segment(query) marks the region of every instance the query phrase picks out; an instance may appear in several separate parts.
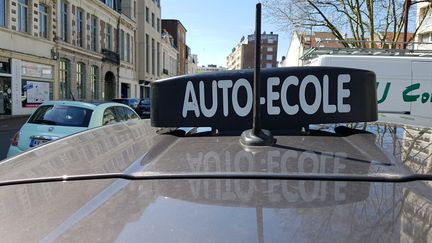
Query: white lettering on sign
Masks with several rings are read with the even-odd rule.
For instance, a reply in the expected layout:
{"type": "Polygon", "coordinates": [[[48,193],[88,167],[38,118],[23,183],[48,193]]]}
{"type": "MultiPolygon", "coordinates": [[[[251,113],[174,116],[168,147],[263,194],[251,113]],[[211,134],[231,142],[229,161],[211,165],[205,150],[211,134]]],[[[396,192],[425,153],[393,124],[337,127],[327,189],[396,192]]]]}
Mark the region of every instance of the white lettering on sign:
{"type": "MultiPolygon", "coordinates": [[[[337,113],[347,113],[351,111],[351,105],[345,102],[351,95],[351,91],[343,86],[351,82],[351,78],[349,74],[339,74],[336,83],[336,104],[330,104],[330,82],[328,74],[322,77],[322,86],[318,77],[314,75],[308,75],[301,81],[295,76],[288,76],[281,84],[280,77],[269,77],[267,80],[267,90],[266,97],[260,97],[260,106],[266,103],[267,115],[279,115],[282,111],[289,115],[295,115],[301,110],[308,115],[312,115],[320,110],[324,113],[328,114],[337,113]],[[291,94],[298,91],[298,103],[289,103],[289,90],[291,94]],[[314,90],[313,98],[307,93],[311,88],[314,90]],[[274,90],[281,85],[280,92],[274,90]],[[277,105],[279,100],[282,107],[282,109],[277,105]]],[[[244,78],[240,78],[234,82],[230,80],[211,81],[211,93],[205,94],[206,86],[206,82],[202,81],[199,82],[199,93],[195,91],[192,81],[187,81],[182,114],[185,119],[191,111],[197,117],[203,116],[208,118],[212,117],[221,109],[224,116],[228,117],[231,106],[237,116],[244,117],[248,115],[252,111],[253,101],[253,92],[250,82],[244,78]],[[241,105],[239,92],[245,92],[246,96],[246,103],[241,105]],[[206,95],[211,95],[211,104],[206,103],[206,95]],[[221,91],[222,101],[220,104],[218,97],[221,91]],[[197,100],[197,93],[199,97],[197,100]]]]}

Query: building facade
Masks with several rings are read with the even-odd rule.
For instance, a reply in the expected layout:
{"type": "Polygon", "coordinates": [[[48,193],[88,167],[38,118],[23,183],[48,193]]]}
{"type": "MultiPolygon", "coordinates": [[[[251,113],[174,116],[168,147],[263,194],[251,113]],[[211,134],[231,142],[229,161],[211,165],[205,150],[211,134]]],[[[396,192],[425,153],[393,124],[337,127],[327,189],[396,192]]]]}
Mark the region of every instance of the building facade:
{"type": "Polygon", "coordinates": [[[0,0],[0,115],[4,114],[11,115],[30,114],[44,101],[54,99],[101,99],[110,100],[117,97],[123,96],[123,83],[129,84],[131,89],[127,95],[132,96],[138,93],[132,89],[138,85],[135,71],[134,54],[136,24],[133,7],[136,0],[126,0],[120,1],[110,0],[0,0]],[[120,57],[121,46],[131,55],[120,57]],[[128,11],[128,15],[122,13],[122,7],[128,11]],[[124,32],[124,37],[120,34],[124,32]]]}
{"type": "Polygon", "coordinates": [[[166,78],[174,76],[177,76],[177,61],[178,53],[179,53],[174,44],[174,39],[166,30],[162,30],[161,39],[162,37],[161,45],[162,43],[162,71],[161,78],[166,78]]]}
{"type": "MultiPolygon", "coordinates": [[[[255,34],[246,37],[242,37],[239,43],[233,48],[231,53],[227,58],[227,67],[229,70],[238,69],[249,69],[254,68],[255,64],[255,34]]],[[[261,68],[270,68],[278,66],[277,58],[278,40],[278,35],[272,33],[271,31],[269,35],[264,32],[261,36],[261,68]]]]}
{"type": "Polygon", "coordinates": [[[417,44],[417,49],[430,50],[432,50],[432,14],[431,3],[428,3],[424,2],[422,3],[418,3],[417,5],[416,18],[416,27],[419,27],[420,23],[421,25],[417,33],[415,40],[417,43],[421,43],[422,44],[417,44]],[[424,18],[423,22],[421,24],[421,20],[424,18]]]}
{"type": "Polygon", "coordinates": [[[54,8],[55,13],[56,3],[52,1],[0,0],[0,115],[12,115],[28,114],[32,113],[37,105],[46,100],[52,99],[58,96],[58,84],[54,81],[58,79],[58,63],[55,56],[54,39],[56,32],[50,25],[57,20],[52,12],[54,8]]]}
{"type": "Polygon", "coordinates": [[[162,69],[161,66],[161,32],[162,28],[161,19],[161,8],[159,0],[139,0],[137,3],[137,19],[138,23],[137,30],[137,36],[138,42],[137,46],[138,66],[138,75],[141,91],[141,97],[150,97],[150,84],[151,82],[160,78],[162,69]]]}
{"type": "Polygon", "coordinates": [[[187,30],[179,20],[169,19],[166,19],[162,20],[162,25],[163,29],[167,30],[167,32],[171,34],[174,40],[174,44],[177,49],[179,53],[177,60],[178,63],[177,72],[178,75],[182,75],[187,74],[187,60],[188,56],[186,42],[186,34],[187,30]]]}
{"type": "Polygon", "coordinates": [[[202,66],[197,68],[197,73],[202,73],[213,72],[226,71],[227,69],[227,68],[219,66],[218,68],[217,65],[211,64],[209,64],[209,66],[208,64],[206,68],[206,66],[202,66]]]}

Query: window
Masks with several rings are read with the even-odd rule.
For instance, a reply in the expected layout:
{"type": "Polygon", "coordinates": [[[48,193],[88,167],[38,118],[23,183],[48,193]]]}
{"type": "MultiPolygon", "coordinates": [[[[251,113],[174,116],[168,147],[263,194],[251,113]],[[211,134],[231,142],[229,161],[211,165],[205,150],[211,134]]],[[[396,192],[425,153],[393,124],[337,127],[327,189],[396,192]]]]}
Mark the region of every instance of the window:
{"type": "Polygon", "coordinates": [[[124,41],[125,37],[125,34],[123,30],[121,30],[120,41],[120,56],[121,60],[125,60],[125,49],[124,51],[125,45],[124,41]]]}
{"type": "Polygon", "coordinates": [[[273,55],[269,54],[267,55],[266,56],[266,60],[268,61],[272,61],[273,59],[273,55]]]}
{"type": "Polygon", "coordinates": [[[46,5],[42,4],[40,4],[39,7],[39,36],[44,38],[48,38],[48,9],[46,5]]]}
{"type": "Polygon", "coordinates": [[[127,33],[126,40],[126,60],[129,62],[131,62],[130,57],[131,57],[130,54],[130,35],[131,34],[127,33]]]}
{"type": "Polygon", "coordinates": [[[78,99],[85,99],[85,89],[84,91],[85,83],[85,77],[84,68],[85,64],[83,63],[77,63],[76,66],[76,77],[77,89],[77,93],[78,99]]]}
{"type": "Polygon", "coordinates": [[[69,96],[68,92],[69,92],[68,88],[69,84],[69,76],[68,78],[69,70],[69,61],[66,59],[61,59],[60,62],[59,70],[60,70],[59,74],[60,84],[60,99],[67,99],[69,96]]]}
{"type": "Polygon", "coordinates": [[[155,75],[155,41],[152,37],[152,44],[151,42],[152,46],[152,74],[155,75]]]}
{"type": "Polygon", "coordinates": [[[105,0],[105,4],[111,8],[114,8],[114,4],[113,0],[105,0]]]}
{"type": "Polygon", "coordinates": [[[136,7],[137,9],[136,1],[134,1],[133,4],[133,15],[135,19],[136,17],[136,7]]]}
{"type": "Polygon", "coordinates": [[[83,11],[81,9],[77,9],[77,28],[77,44],[79,47],[83,47],[83,11]]]}
{"type": "Polygon", "coordinates": [[[268,39],[268,43],[271,44],[275,43],[274,42],[274,40],[272,39],[268,39]]]}
{"type": "Polygon", "coordinates": [[[267,47],[267,52],[273,52],[273,47],[267,47]]]}
{"type": "Polygon", "coordinates": [[[160,76],[160,43],[157,43],[157,76],[160,76]]]}
{"type": "Polygon", "coordinates": [[[150,8],[146,7],[145,16],[147,24],[148,22],[149,24],[149,9],[150,8]]]}
{"type": "Polygon", "coordinates": [[[420,34],[419,36],[420,42],[426,43],[431,42],[432,42],[432,33],[423,33],[425,34],[420,34]]]}
{"type": "Polygon", "coordinates": [[[61,20],[60,18],[61,24],[61,34],[62,40],[67,42],[68,40],[68,14],[67,7],[68,9],[68,4],[66,1],[62,1],[61,4],[61,20]]]}
{"type": "Polygon", "coordinates": [[[6,0],[0,0],[0,26],[5,27],[6,25],[6,0]]]}
{"type": "Polygon", "coordinates": [[[151,24],[152,22],[152,27],[155,28],[155,17],[154,13],[152,13],[152,17],[151,22],[152,20],[151,24]]]}
{"type": "Polygon", "coordinates": [[[97,27],[97,18],[96,16],[92,16],[91,19],[91,40],[90,47],[92,51],[97,51],[98,36],[97,27]]]}
{"type": "Polygon", "coordinates": [[[22,32],[28,32],[28,0],[19,0],[18,3],[18,30],[22,32]]]}
{"type": "Polygon", "coordinates": [[[266,66],[266,68],[272,68],[273,67],[271,63],[267,63],[266,66]]]}
{"type": "Polygon", "coordinates": [[[131,57],[131,63],[134,63],[134,40],[132,35],[131,37],[131,55],[130,53],[131,57]]]}
{"type": "Polygon", "coordinates": [[[149,36],[150,35],[146,34],[146,72],[149,73],[150,73],[149,66],[149,60],[150,62],[149,57],[149,36]]]}
{"type": "Polygon", "coordinates": [[[91,91],[92,99],[98,99],[98,92],[99,74],[99,68],[96,66],[91,66],[91,74],[90,72],[91,78],[91,91]]]}
{"type": "Polygon", "coordinates": [[[105,48],[109,50],[112,50],[112,26],[108,24],[106,25],[105,38],[105,48]]]}
{"type": "Polygon", "coordinates": [[[156,22],[157,26],[157,31],[160,32],[160,20],[161,19],[157,18],[157,24],[156,22]]]}

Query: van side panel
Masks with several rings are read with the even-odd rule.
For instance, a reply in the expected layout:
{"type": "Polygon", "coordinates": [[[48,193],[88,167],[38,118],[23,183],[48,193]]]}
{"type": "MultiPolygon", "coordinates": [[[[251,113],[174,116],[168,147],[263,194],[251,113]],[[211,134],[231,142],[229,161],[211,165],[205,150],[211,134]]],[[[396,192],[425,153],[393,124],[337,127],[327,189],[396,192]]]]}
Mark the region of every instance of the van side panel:
{"type": "MultiPolygon", "coordinates": [[[[381,112],[396,112],[404,113],[412,111],[410,102],[405,102],[403,98],[403,93],[406,88],[411,85],[411,58],[403,58],[364,56],[321,56],[314,63],[315,66],[330,66],[365,69],[373,71],[376,73],[377,81],[377,90],[378,110],[381,112]]],[[[432,61],[428,64],[431,65],[432,61]]]]}
{"type": "Polygon", "coordinates": [[[413,115],[427,117],[432,117],[432,62],[412,62],[412,82],[411,86],[407,87],[404,96],[411,104],[411,114],[413,115]]]}

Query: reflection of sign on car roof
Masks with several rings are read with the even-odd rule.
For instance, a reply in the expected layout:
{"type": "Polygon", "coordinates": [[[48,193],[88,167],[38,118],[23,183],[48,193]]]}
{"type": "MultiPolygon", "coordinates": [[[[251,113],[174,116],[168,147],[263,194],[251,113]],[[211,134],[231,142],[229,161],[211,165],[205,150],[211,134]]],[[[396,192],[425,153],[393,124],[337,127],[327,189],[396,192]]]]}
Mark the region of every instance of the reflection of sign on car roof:
{"type": "MultiPolygon", "coordinates": [[[[373,121],[377,119],[376,91],[375,74],[369,71],[343,68],[317,67],[309,67],[307,68],[288,68],[264,69],[261,73],[261,90],[260,105],[263,127],[272,130],[281,130],[309,125],[309,124],[346,122],[373,121]]],[[[157,81],[152,84],[152,125],[159,127],[200,126],[214,127],[223,130],[242,130],[250,128],[252,121],[253,94],[252,90],[253,70],[241,70],[239,71],[230,71],[213,74],[203,74],[188,76],[183,76],[157,81]]]]}

